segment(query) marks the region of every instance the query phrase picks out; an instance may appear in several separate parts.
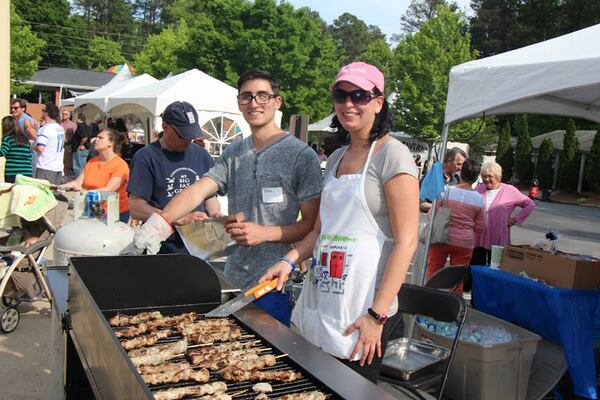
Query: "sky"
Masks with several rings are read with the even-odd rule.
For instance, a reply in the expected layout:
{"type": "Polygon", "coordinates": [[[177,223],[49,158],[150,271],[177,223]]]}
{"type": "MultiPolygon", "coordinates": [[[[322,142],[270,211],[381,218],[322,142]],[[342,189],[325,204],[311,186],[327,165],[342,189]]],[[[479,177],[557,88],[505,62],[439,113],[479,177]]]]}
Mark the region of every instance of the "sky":
{"type": "MultiPolygon", "coordinates": [[[[375,25],[379,27],[389,40],[393,34],[400,34],[400,19],[410,3],[410,0],[346,0],[342,1],[334,0],[285,0],[296,7],[301,7],[305,6],[318,13],[329,25],[338,17],[345,12],[349,12],[365,22],[368,25],[375,25]]],[[[469,6],[471,0],[455,0],[459,6],[460,9],[465,11],[468,15],[473,14],[469,6]]]]}

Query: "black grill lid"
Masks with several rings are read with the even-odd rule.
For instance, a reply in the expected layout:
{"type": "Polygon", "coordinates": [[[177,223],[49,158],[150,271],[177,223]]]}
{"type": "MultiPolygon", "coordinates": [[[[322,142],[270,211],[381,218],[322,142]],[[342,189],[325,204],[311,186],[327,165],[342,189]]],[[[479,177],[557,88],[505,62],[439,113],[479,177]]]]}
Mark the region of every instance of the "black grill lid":
{"type": "Polygon", "coordinates": [[[71,263],[101,310],[114,309],[125,309],[172,306],[187,304],[219,305],[221,300],[221,289],[217,275],[209,264],[199,258],[182,254],[171,254],[173,255],[71,257],[71,263]],[[169,290],[164,288],[175,288],[169,290]]]}

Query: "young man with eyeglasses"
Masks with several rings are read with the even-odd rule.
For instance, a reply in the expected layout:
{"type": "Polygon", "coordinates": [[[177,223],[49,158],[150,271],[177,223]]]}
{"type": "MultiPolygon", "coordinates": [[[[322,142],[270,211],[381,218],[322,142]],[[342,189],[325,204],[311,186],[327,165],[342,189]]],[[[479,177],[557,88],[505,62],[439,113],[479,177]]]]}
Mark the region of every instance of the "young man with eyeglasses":
{"type": "Polygon", "coordinates": [[[40,129],[38,133],[35,148],[37,155],[35,177],[39,179],[46,179],[51,183],[57,185],[61,184],[61,178],[63,173],[64,165],[63,161],[64,157],[64,151],[65,131],[57,122],[59,115],[59,110],[57,106],[50,102],[46,102],[42,111],[42,116],[45,123],[40,129]]]}
{"type": "MultiPolygon", "coordinates": [[[[201,178],[213,165],[212,159],[206,150],[191,143],[202,134],[196,110],[190,103],[177,101],[168,105],[162,115],[162,127],[164,134],[159,140],[153,142],[136,152],[131,161],[128,187],[130,214],[134,220],[146,221],[155,213],[165,207],[173,197],[201,178]]],[[[203,202],[198,202],[175,222],[180,226],[202,219],[219,215],[220,209],[217,199],[213,197],[203,202]]],[[[165,243],[156,242],[154,248],[147,249],[151,253],[158,253],[162,254],[177,253],[189,254],[179,234],[173,229],[163,238],[165,243]]]]}
{"type": "MultiPolygon", "coordinates": [[[[162,239],[173,230],[171,224],[208,196],[218,192],[227,195],[230,216],[243,211],[246,220],[226,224],[225,228],[238,245],[228,257],[225,269],[225,276],[243,289],[256,285],[259,277],[263,275],[267,268],[289,251],[291,244],[300,240],[311,230],[317,216],[322,180],[317,154],[309,146],[275,125],[275,114],[282,104],[278,85],[268,72],[253,70],[245,73],[238,80],[238,106],[251,130],[251,136],[233,143],[227,147],[212,169],[199,181],[173,199],[160,213],[156,213],[142,226],[133,243],[141,250],[162,239]],[[302,214],[302,220],[298,221],[299,210],[302,214]]],[[[256,305],[288,326],[291,311],[289,294],[276,291],[268,294],[255,301],[256,305]]]]}

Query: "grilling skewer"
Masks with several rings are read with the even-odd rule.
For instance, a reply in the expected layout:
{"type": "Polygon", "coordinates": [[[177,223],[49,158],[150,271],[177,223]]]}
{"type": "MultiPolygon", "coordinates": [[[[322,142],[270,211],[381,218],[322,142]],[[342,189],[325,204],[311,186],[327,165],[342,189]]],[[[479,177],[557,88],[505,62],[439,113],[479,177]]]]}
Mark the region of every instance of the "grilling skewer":
{"type": "Polygon", "coordinates": [[[116,327],[121,326],[137,324],[148,321],[152,319],[157,319],[163,317],[161,313],[157,311],[152,312],[144,312],[131,316],[123,314],[117,313],[117,315],[109,319],[109,324],[116,327]]]}
{"type": "Polygon", "coordinates": [[[174,334],[174,331],[170,330],[160,330],[153,333],[146,335],[137,336],[132,339],[121,341],[121,344],[125,350],[129,350],[136,349],[149,346],[152,346],[156,344],[158,340],[166,338],[174,334]]]}
{"type": "Polygon", "coordinates": [[[148,384],[153,385],[157,385],[169,383],[177,383],[181,381],[189,381],[191,380],[203,383],[207,382],[210,378],[209,372],[207,369],[195,370],[191,368],[188,364],[186,369],[181,369],[167,370],[162,372],[145,374],[141,374],[142,379],[148,384]]]}
{"type": "MultiPolygon", "coordinates": [[[[169,317],[163,317],[161,318],[138,323],[138,324],[129,326],[128,328],[115,330],[115,335],[118,337],[134,337],[145,333],[149,331],[155,331],[162,327],[173,327],[182,323],[190,323],[194,321],[197,316],[196,312],[192,312],[169,317]]],[[[220,319],[216,320],[209,320],[213,323],[218,324],[229,323],[228,319],[220,319]]],[[[206,325],[210,327],[215,325],[206,325]]]]}
{"type": "Polygon", "coordinates": [[[227,389],[227,384],[221,381],[211,383],[197,386],[190,386],[157,391],[153,393],[156,400],[177,400],[187,396],[196,396],[213,395],[220,392],[225,392],[227,389]]]}
{"type": "Polygon", "coordinates": [[[157,365],[174,358],[187,351],[187,342],[184,340],[173,343],[167,344],[142,349],[132,350],[129,354],[131,361],[136,367],[142,365],[157,365]]]}
{"type": "Polygon", "coordinates": [[[221,375],[225,380],[237,382],[250,381],[271,381],[290,382],[301,379],[303,378],[302,374],[291,370],[279,371],[266,371],[254,370],[250,371],[238,370],[223,371],[221,375]]]}

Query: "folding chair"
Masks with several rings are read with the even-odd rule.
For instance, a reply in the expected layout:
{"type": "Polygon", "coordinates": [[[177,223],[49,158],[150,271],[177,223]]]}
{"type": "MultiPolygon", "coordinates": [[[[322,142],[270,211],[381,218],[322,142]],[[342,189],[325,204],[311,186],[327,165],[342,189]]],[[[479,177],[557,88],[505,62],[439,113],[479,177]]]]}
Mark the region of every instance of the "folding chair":
{"type": "Polygon", "coordinates": [[[446,289],[453,291],[465,280],[470,272],[468,266],[452,266],[443,268],[438,271],[426,282],[425,286],[430,288],[441,289],[446,289]]]}
{"type": "MultiPolygon", "coordinates": [[[[446,360],[446,364],[441,371],[436,373],[436,378],[440,376],[439,392],[438,390],[437,399],[442,399],[443,392],[451,365],[456,351],[463,325],[465,321],[467,312],[467,305],[464,299],[451,292],[404,283],[398,295],[399,308],[398,311],[412,316],[421,315],[430,317],[438,321],[449,322],[455,322],[458,324],[456,336],[453,341],[449,354],[446,360]]],[[[389,382],[410,392],[418,398],[424,398],[415,387],[416,382],[406,381],[400,381],[388,377],[382,376],[382,380],[389,382]]]]}

